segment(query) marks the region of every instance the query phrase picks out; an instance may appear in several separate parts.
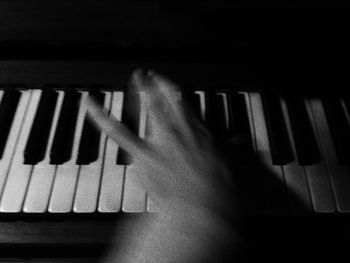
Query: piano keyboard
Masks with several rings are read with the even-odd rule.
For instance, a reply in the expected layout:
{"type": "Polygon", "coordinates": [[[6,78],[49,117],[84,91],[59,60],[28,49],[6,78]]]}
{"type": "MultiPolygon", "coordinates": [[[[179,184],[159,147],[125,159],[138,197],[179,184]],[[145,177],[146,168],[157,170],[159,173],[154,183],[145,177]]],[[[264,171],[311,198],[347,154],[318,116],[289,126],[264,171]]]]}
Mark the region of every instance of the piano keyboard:
{"type": "MultiPolygon", "coordinates": [[[[141,212],[154,210],[150,195],[146,193],[134,183],[134,177],[142,173],[115,143],[103,133],[97,132],[85,118],[86,110],[81,103],[88,96],[92,96],[102,104],[118,119],[122,121],[141,136],[145,136],[146,116],[144,109],[140,109],[136,120],[131,119],[126,110],[135,106],[135,101],[122,91],[116,91],[97,86],[93,91],[73,86],[63,90],[53,84],[41,89],[1,88],[0,96],[0,213],[92,213],[141,212]]],[[[243,209],[254,213],[283,212],[292,213],[299,209],[291,197],[289,189],[306,208],[319,213],[350,212],[350,175],[349,171],[350,131],[350,101],[343,98],[333,97],[306,98],[293,94],[279,94],[271,92],[220,90],[215,91],[195,90],[183,92],[182,97],[188,100],[196,113],[208,126],[215,136],[225,141],[238,136],[245,139],[245,147],[237,158],[246,173],[238,173],[237,183],[240,203],[243,209]],[[261,162],[263,170],[253,173],[248,172],[255,168],[251,161],[256,158],[261,162]]]]}

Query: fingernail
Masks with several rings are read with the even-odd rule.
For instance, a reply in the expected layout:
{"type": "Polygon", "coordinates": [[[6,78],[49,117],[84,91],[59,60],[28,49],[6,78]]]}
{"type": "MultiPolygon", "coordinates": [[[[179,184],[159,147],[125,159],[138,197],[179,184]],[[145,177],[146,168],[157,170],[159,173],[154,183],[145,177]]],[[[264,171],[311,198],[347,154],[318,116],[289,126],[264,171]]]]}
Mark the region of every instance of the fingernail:
{"type": "Polygon", "coordinates": [[[145,78],[143,69],[139,68],[134,71],[133,72],[130,79],[129,84],[136,87],[136,88],[141,86],[144,82],[145,78]]]}
{"type": "Polygon", "coordinates": [[[155,78],[154,73],[154,71],[151,70],[147,71],[147,73],[145,79],[145,83],[149,84],[147,85],[152,85],[154,82],[154,76],[155,78]]]}
{"type": "Polygon", "coordinates": [[[153,70],[149,70],[147,73],[147,77],[152,77],[156,74],[155,73],[153,70]]]}

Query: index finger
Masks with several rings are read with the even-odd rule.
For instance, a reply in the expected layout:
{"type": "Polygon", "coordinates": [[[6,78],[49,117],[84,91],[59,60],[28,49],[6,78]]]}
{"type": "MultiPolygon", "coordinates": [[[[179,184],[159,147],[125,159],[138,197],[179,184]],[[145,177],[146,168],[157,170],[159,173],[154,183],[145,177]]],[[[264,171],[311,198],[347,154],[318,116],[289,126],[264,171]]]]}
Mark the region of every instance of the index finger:
{"type": "Polygon", "coordinates": [[[87,115],[91,121],[95,124],[97,128],[103,131],[117,143],[121,147],[126,151],[132,156],[136,156],[145,151],[147,147],[145,141],[136,135],[132,132],[123,124],[119,121],[112,115],[108,117],[107,111],[100,106],[95,101],[88,97],[85,102],[87,111],[87,115]]]}

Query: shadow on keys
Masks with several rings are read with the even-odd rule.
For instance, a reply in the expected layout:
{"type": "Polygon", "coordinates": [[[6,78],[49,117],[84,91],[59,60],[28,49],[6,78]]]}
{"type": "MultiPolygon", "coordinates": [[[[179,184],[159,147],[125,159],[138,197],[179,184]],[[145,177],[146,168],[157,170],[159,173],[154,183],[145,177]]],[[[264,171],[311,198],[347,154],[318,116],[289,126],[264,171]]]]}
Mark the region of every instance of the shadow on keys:
{"type": "Polygon", "coordinates": [[[235,167],[233,174],[237,183],[237,189],[241,212],[238,228],[243,241],[239,250],[239,262],[255,262],[259,261],[274,262],[297,262],[301,260],[308,262],[337,262],[346,257],[350,243],[349,216],[332,213],[315,213],[311,207],[304,204],[296,194],[281,181],[276,173],[251,154],[245,143],[235,143],[234,147],[226,151],[229,160],[234,160],[233,167],[235,167]]]}

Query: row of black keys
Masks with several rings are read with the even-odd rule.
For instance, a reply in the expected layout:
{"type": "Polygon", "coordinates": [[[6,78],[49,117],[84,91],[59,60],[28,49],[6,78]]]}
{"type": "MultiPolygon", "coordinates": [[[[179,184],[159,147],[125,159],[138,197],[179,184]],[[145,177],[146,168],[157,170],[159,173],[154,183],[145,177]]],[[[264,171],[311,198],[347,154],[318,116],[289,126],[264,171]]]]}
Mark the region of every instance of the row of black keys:
{"type": "MultiPolygon", "coordinates": [[[[319,162],[321,159],[318,147],[302,96],[295,94],[279,94],[271,92],[261,92],[262,96],[273,165],[283,165],[297,158],[300,165],[309,165],[319,162]],[[280,99],[284,95],[289,114],[297,156],[293,156],[292,149],[281,107],[280,99]]],[[[252,152],[250,128],[246,102],[243,94],[232,90],[223,91],[226,97],[218,96],[216,91],[205,91],[205,106],[204,121],[213,134],[222,140],[239,136],[247,138],[247,149],[252,152]]],[[[54,89],[47,88],[43,92],[24,153],[26,164],[35,164],[43,160],[46,149],[52,121],[55,110],[58,94],[54,89]]],[[[81,93],[73,90],[66,90],[51,151],[50,158],[50,164],[62,164],[70,159],[72,151],[74,133],[78,115],[78,109],[81,93]]],[[[350,147],[350,123],[348,118],[349,100],[341,100],[335,96],[330,96],[322,100],[330,128],[339,164],[349,165],[350,147]]],[[[2,156],[21,94],[20,90],[12,89],[6,89],[0,104],[0,157],[2,156]]],[[[77,164],[89,164],[98,158],[98,151],[100,134],[89,121],[85,120],[80,143],[77,164]]],[[[126,93],[123,105],[122,121],[137,134],[138,128],[139,109],[137,109],[136,97],[126,93]]],[[[183,96],[200,118],[201,116],[201,102],[199,94],[189,91],[184,91],[183,96]]],[[[119,164],[128,164],[129,160],[124,152],[120,151],[115,161],[119,164]]],[[[102,105],[104,100],[104,92],[94,91],[89,94],[102,105]]]]}

